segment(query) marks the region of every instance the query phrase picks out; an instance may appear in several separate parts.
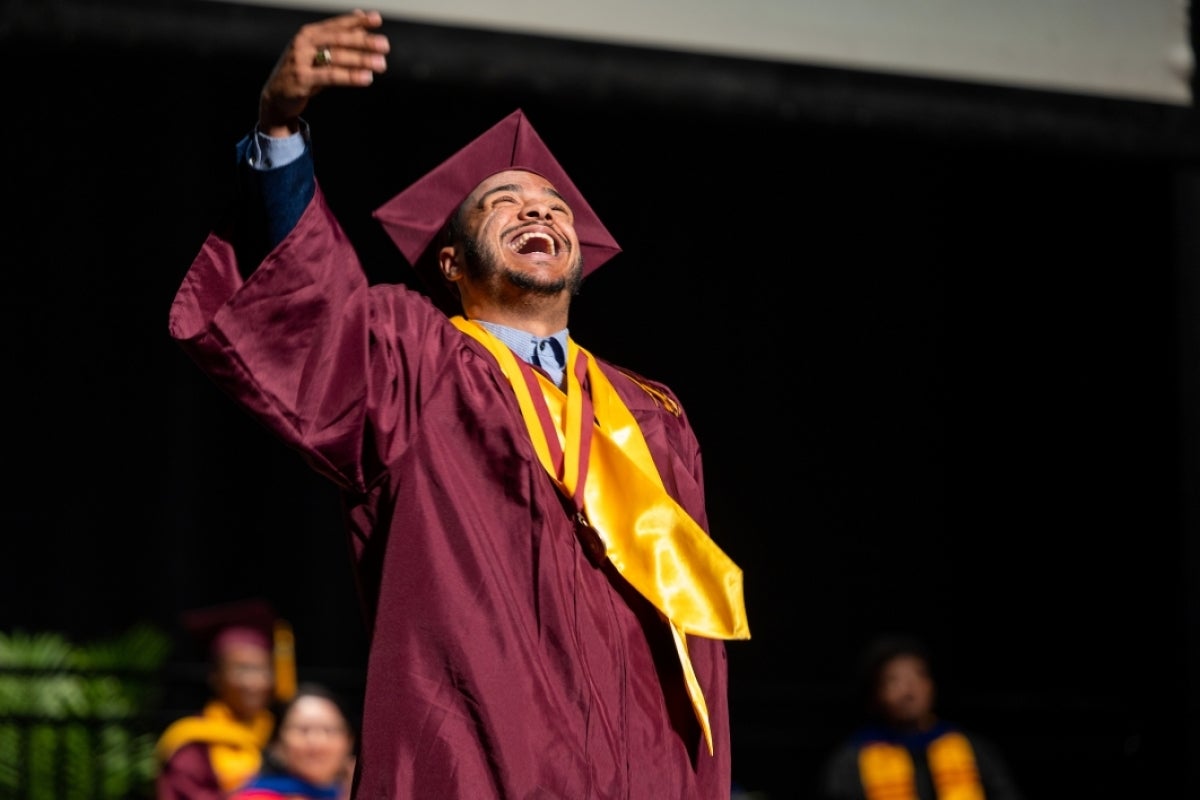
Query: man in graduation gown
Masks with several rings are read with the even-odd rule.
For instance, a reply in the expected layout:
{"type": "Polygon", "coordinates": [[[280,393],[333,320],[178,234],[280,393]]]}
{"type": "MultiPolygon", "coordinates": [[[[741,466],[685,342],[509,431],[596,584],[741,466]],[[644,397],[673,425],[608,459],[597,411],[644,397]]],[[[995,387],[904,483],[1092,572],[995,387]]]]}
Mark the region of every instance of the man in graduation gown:
{"type": "Polygon", "coordinates": [[[201,712],[175,720],[164,730],[156,745],[156,800],[219,800],[257,773],[261,765],[263,750],[274,730],[275,718],[269,707],[275,699],[286,699],[294,689],[294,667],[290,650],[290,627],[265,600],[253,598],[192,610],[183,615],[182,624],[208,657],[210,696],[201,712]]]}
{"type": "Polygon", "coordinates": [[[700,449],[679,400],[669,388],[598,359],[568,336],[568,307],[583,277],[620,249],[519,109],[494,125],[375,213],[408,261],[429,279],[429,295],[391,284],[368,285],[358,259],[316,182],[303,112],[314,95],[331,86],[367,86],[383,68],[388,45],[378,13],[357,11],[304,26],[291,40],[262,90],[258,128],[238,145],[244,184],[239,228],[211,233],[184,279],[170,313],[170,333],[225,391],[342,490],[359,583],[369,615],[370,648],[355,792],[356,798],[588,798],[728,800],[731,784],[725,639],[748,639],[740,571],[708,536],[700,449]],[[458,312],[431,299],[449,288],[458,312]]]}
{"type": "Polygon", "coordinates": [[[878,636],[864,651],[859,669],[860,693],[867,719],[828,756],[814,796],[821,800],[1023,800],[1023,795],[999,750],[989,739],[940,717],[935,709],[936,688],[930,652],[920,640],[905,634],[878,636]]]}

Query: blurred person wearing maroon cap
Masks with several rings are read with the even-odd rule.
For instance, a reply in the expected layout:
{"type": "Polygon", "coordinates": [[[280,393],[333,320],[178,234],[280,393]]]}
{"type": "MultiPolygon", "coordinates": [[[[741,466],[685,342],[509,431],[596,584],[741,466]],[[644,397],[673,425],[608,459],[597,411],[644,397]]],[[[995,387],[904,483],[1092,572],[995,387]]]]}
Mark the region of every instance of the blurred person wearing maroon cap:
{"type": "Polygon", "coordinates": [[[251,599],[193,610],[183,614],[182,625],[203,650],[207,658],[210,698],[200,713],[175,720],[161,735],[155,749],[159,764],[156,786],[156,800],[213,800],[223,798],[258,772],[261,766],[263,749],[274,731],[275,717],[270,708],[276,700],[287,700],[295,690],[294,666],[290,628],[265,600],[251,599]]]}
{"type": "Polygon", "coordinates": [[[301,116],[314,96],[331,87],[367,87],[385,68],[389,44],[377,12],[356,11],[303,25],[287,46],[261,90],[258,125],[237,145],[240,185],[231,224],[210,234],[182,281],[170,311],[170,334],[225,392],[341,490],[370,643],[355,790],[356,798],[587,798],[728,800],[732,787],[725,640],[749,639],[740,570],[709,536],[699,445],[678,398],[669,387],[593,356],[568,334],[568,310],[585,277],[621,250],[520,109],[505,117],[375,211],[375,216],[429,291],[367,281],[357,254],[326,201],[314,171],[310,129],[301,116]]]}

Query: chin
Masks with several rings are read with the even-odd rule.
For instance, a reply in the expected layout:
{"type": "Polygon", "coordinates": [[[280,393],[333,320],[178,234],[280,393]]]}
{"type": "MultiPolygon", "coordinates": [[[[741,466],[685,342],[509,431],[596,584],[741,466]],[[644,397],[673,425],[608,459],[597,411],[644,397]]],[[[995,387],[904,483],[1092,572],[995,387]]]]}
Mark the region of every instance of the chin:
{"type": "Polygon", "coordinates": [[[568,290],[570,283],[566,277],[548,278],[522,271],[508,270],[505,275],[510,284],[523,290],[542,295],[551,296],[560,294],[568,290]]]}

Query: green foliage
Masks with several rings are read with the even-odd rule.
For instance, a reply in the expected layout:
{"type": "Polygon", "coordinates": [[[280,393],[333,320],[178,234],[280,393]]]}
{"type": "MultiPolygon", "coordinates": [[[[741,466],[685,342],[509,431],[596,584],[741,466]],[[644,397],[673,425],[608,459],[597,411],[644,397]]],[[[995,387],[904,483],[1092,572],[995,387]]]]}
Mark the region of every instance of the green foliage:
{"type": "Polygon", "coordinates": [[[117,638],[81,645],[56,632],[0,632],[0,797],[27,800],[124,800],[151,796],[156,766],[154,759],[155,732],[145,729],[159,692],[158,673],[170,653],[170,638],[152,626],[136,625],[117,638]]]}
{"type": "Polygon", "coordinates": [[[124,798],[131,791],[136,770],[131,750],[132,740],[129,733],[125,728],[114,725],[106,725],[101,731],[101,744],[97,755],[103,767],[103,778],[104,798],[124,798]]]}
{"type": "Polygon", "coordinates": [[[37,723],[31,726],[29,733],[29,745],[26,761],[28,773],[29,797],[50,798],[55,796],[55,758],[57,747],[57,733],[54,727],[45,723],[37,723]]]}
{"type": "Polygon", "coordinates": [[[96,771],[93,765],[92,738],[85,726],[78,723],[71,723],[63,729],[61,739],[63,763],[61,772],[63,776],[65,789],[63,796],[64,800],[89,800],[96,795],[96,771]]]}
{"type": "Polygon", "coordinates": [[[21,783],[20,758],[21,739],[22,735],[20,726],[12,721],[0,722],[0,797],[15,797],[21,783]]]}

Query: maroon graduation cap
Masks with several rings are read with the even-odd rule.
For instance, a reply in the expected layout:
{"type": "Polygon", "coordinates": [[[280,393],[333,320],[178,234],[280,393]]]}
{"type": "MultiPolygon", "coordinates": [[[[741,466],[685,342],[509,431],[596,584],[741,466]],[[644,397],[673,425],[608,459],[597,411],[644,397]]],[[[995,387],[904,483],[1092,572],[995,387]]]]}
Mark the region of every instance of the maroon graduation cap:
{"type": "Polygon", "coordinates": [[[187,611],[182,616],[183,627],[191,634],[210,657],[216,658],[225,647],[234,642],[246,642],[258,645],[265,650],[272,651],[274,643],[274,633],[277,616],[272,606],[265,600],[253,598],[187,611]]]}
{"type": "MultiPolygon", "coordinates": [[[[536,173],[550,181],[572,209],[583,258],[583,275],[587,275],[620,252],[620,248],[573,182],[529,122],[523,111],[518,108],[373,212],[397,247],[425,282],[436,300],[445,301],[453,296],[437,266],[438,235],[466,197],[484,179],[502,171],[518,169],[536,173]]],[[[458,305],[455,297],[450,307],[458,305]]]]}
{"type": "Polygon", "coordinates": [[[297,683],[293,630],[289,622],[279,616],[269,602],[261,598],[249,598],[183,612],[181,621],[184,628],[199,643],[214,665],[228,646],[238,643],[251,643],[271,653],[276,699],[287,701],[295,694],[297,683]]]}

